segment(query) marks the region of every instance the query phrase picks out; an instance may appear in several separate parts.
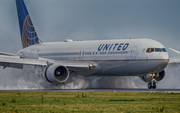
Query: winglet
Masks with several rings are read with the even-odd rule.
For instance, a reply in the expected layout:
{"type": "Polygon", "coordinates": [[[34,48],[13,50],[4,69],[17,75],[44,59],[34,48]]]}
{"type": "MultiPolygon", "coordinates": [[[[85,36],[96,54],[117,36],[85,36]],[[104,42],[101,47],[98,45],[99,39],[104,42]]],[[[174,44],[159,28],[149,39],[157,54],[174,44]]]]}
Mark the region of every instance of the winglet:
{"type": "Polygon", "coordinates": [[[35,29],[32,22],[26,7],[24,1],[25,0],[16,0],[17,13],[18,13],[19,24],[21,36],[21,39],[23,48],[27,47],[31,45],[37,44],[41,42],[40,39],[39,39],[35,29]]]}

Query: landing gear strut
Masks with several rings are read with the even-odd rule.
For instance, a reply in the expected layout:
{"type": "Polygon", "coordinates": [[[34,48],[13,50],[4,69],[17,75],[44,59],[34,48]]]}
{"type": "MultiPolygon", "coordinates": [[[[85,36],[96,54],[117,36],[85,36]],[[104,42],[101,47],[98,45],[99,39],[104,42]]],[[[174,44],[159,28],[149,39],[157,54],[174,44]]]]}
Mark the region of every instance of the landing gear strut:
{"type": "Polygon", "coordinates": [[[150,74],[150,75],[152,79],[151,82],[148,83],[148,89],[152,89],[150,88],[155,89],[156,89],[156,80],[153,78],[157,75],[153,73],[150,74]]]}

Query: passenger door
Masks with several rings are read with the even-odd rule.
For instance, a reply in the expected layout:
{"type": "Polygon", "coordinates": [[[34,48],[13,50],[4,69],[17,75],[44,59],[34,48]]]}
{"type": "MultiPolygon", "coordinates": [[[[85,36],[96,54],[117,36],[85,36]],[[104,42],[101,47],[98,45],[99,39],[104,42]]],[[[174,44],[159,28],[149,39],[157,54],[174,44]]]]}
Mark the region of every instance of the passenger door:
{"type": "Polygon", "coordinates": [[[131,52],[131,57],[132,59],[136,59],[136,58],[138,54],[137,49],[138,51],[138,46],[134,46],[131,52]]]}

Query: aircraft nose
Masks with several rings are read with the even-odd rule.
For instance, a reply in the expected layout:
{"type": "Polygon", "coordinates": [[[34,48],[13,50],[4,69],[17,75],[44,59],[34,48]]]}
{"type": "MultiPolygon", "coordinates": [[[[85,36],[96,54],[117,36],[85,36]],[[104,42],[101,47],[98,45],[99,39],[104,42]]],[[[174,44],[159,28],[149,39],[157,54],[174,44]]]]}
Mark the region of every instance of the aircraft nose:
{"type": "Polygon", "coordinates": [[[157,70],[161,70],[165,68],[166,68],[166,67],[168,64],[169,60],[169,56],[167,52],[165,52],[158,55],[159,63],[159,67],[158,65],[159,69],[157,70]]]}
{"type": "Polygon", "coordinates": [[[164,52],[160,53],[157,57],[159,58],[157,59],[168,60],[169,62],[169,54],[167,52],[164,52]]]}

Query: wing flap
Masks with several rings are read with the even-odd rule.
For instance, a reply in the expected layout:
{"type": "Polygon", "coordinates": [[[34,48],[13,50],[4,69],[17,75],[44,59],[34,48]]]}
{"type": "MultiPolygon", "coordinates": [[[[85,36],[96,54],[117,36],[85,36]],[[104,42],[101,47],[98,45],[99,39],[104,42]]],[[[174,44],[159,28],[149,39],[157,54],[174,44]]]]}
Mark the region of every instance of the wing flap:
{"type": "Polygon", "coordinates": [[[15,68],[22,69],[23,69],[23,64],[11,63],[4,62],[0,62],[0,66],[3,66],[3,69],[7,67],[15,68]]]}

